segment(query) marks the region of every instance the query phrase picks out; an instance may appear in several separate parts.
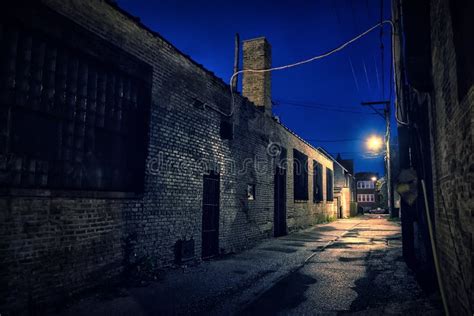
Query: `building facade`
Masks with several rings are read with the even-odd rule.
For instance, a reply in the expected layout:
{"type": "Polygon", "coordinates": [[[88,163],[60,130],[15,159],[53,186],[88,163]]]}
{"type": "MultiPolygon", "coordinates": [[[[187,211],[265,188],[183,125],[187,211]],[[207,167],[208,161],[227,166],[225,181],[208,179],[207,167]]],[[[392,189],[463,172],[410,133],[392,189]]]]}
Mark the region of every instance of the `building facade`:
{"type": "Polygon", "coordinates": [[[420,1],[394,1],[392,9],[396,26],[395,48],[396,64],[395,72],[398,91],[397,113],[399,124],[400,167],[399,190],[401,197],[402,234],[404,257],[428,289],[440,288],[445,294],[449,312],[453,315],[471,315],[474,311],[474,281],[473,277],[474,249],[473,237],[474,227],[473,215],[474,203],[473,190],[474,186],[474,123],[474,65],[473,61],[474,51],[473,39],[474,33],[474,5],[473,1],[424,0],[420,1]],[[441,279],[438,287],[432,250],[433,243],[437,253],[441,279]],[[430,239],[429,228],[431,221],[435,239],[430,239]]]}
{"type": "Polygon", "coordinates": [[[353,170],[353,160],[342,160],[339,154],[336,159],[322,148],[318,146],[318,149],[333,161],[334,179],[334,202],[337,209],[337,218],[346,218],[356,215],[356,207],[354,207],[355,185],[355,180],[353,175],[353,171],[349,171],[344,165],[343,162],[353,170]]]}
{"type": "Polygon", "coordinates": [[[379,202],[378,195],[375,184],[378,177],[378,173],[366,172],[360,172],[356,174],[356,193],[359,214],[376,208],[379,202]]]}
{"type": "MultiPolygon", "coordinates": [[[[274,119],[271,114],[270,74],[246,74],[243,79],[243,96],[235,92],[232,98],[228,85],[110,1],[88,0],[12,1],[1,5],[0,16],[0,216],[0,312],[38,310],[114,278],[128,275],[145,263],[154,268],[167,266],[182,259],[210,257],[251,247],[262,239],[286,234],[337,214],[333,199],[333,161],[274,119]]],[[[243,60],[245,68],[261,68],[271,64],[271,47],[264,37],[244,42],[243,60]]]]}

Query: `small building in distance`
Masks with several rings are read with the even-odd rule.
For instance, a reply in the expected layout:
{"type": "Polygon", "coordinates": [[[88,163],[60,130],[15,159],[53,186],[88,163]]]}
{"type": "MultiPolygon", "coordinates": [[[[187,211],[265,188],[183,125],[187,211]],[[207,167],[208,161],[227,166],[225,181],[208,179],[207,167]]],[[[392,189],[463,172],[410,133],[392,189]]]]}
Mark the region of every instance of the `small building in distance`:
{"type": "Polygon", "coordinates": [[[370,172],[360,172],[355,174],[356,182],[356,189],[358,208],[358,212],[361,213],[368,211],[377,207],[378,201],[375,184],[378,178],[378,173],[370,172]]]}
{"type": "Polygon", "coordinates": [[[353,172],[353,160],[342,160],[342,159],[339,153],[336,159],[321,147],[317,148],[327,157],[332,160],[334,164],[333,168],[334,176],[334,186],[333,190],[335,203],[337,212],[337,218],[347,218],[356,215],[356,208],[351,212],[351,205],[355,200],[355,180],[353,172]]]}

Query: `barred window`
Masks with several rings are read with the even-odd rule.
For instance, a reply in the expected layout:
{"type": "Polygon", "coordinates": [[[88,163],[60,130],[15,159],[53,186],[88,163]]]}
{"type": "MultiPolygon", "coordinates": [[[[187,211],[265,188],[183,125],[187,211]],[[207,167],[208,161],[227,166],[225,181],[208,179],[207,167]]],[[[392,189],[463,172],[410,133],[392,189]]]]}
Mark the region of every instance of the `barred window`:
{"type": "Polygon", "coordinates": [[[0,187],[68,189],[118,191],[142,191],[143,185],[148,115],[151,91],[151,68],[134,57],[113,46],[89,32],[50,12],[51,18],[48,23],[56,25],[63,33],[60,39],[50,37],[49,32],[35,28],[47,23],[33,23],[35,29],[27,27],[12,19],[3,21],[0,27],[0,187]]]}
{"type": "Polygon", "coordinates": [[[295,149],[293,151],[294,163],[293,161],[294,181],[294,200],[308,200],[308,157],[295,149]]]}

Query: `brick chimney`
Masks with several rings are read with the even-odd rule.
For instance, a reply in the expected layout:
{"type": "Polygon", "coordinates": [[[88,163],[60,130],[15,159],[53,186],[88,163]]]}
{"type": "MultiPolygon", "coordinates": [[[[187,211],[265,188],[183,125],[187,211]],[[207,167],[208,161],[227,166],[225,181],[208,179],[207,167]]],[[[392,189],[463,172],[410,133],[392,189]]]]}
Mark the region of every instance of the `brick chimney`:
{"type": "MultiPolygon", "coordinates": [[[[242,90],[242,94],[255,104],[259,108],[261,107],[265,112],[271,115],[272,114],[271,91],[271,72],[261,73],[257,73],[243,72],[242,90]]],[[[271,47],[265,37],[260,37],[253,39],[243,41],[243,69],[266,69],[271,67],[271,47]]]]}

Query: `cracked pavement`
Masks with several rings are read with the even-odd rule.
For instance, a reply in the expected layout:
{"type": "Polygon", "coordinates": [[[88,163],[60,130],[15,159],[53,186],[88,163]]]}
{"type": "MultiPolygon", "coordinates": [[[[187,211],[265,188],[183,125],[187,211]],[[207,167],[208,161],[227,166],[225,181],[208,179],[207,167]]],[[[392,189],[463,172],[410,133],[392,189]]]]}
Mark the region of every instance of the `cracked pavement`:
{"type": "Polygon", "coordinates": [[[417,315],[442,315],[440,304],[436,294],[429,296],[422,290],[402,259],[400,225],[396,222],[388,221],[386,216],[376,215],[368,215],[319,225],[283,237],[267,240],[247,251],[202,263],[198,265],[166,270],[161,278],[144,286],[118,288],[113,295],[95,295],[74,303],[57,313],[63,315],[161,315],[194,314],[217,315],[333,315],[344,314],[363,315],[398,314],[417,315]]]}

